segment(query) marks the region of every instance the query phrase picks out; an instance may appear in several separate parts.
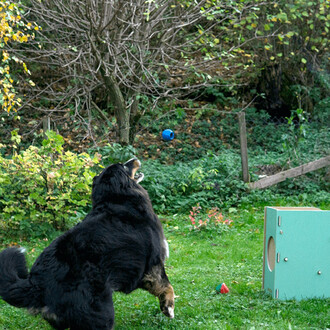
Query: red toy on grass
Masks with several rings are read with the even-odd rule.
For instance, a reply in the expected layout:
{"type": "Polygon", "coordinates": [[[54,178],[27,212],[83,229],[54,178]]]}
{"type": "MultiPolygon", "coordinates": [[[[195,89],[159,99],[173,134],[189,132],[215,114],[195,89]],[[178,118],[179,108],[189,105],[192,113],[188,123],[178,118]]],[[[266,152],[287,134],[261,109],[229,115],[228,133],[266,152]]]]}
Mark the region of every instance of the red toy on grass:
{"type": "Polygon", "coordinates": [[[216,287],[216,290],[218,293],[225,294],[229,292],[229,290],[225,283],[221,283],[220,285],[216,287]]]}

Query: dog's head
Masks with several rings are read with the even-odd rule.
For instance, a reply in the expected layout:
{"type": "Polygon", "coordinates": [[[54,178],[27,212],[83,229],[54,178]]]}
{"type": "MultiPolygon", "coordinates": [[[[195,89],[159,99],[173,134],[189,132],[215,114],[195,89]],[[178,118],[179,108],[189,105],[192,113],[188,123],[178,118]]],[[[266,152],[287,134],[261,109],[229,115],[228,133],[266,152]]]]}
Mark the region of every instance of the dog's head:
{"type": "Polygon", "coordinates": [[[140,169],[141,165],[141,162],[136,158],[132,158],[123,164],[127,174],[128,174],[130,178],[134,180],[138,183],[139,183],[143,180],[144,176],[144,174],[142,173],[138,173],[137,175],[137,171],[140,169]]]}
{"type": "Polygon", "coordinates": [[[93,205],[112,199],[121,195],[132,195],[133,190],[145,190],[138,184],[142,181],[144,177],[143,173],[137,173],[141,166],[141,162],[136,158],[132,158],[123,164],[119,163],[110,165],[102,171],[99,175],[95,176],[93,180],[93,184],[92,195],[93,205]]]}

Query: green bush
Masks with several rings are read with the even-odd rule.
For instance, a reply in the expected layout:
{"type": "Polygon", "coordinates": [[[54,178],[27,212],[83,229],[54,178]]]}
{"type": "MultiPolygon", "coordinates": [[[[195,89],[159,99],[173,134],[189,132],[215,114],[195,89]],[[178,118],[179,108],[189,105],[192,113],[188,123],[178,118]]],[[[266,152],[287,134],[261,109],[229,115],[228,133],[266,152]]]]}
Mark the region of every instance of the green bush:
{"type": "MultiPolygon", "coordinates": [[[[41,237],[53,230],[63,230],[69,228],[81,218],[89,210],[92,180],[95,175],[93,168],[99,163],[101,157],[97,154],[92,157],[85,153],[75,154],[69,151],[64,151],[63,146],[64,141],[62,137],[51,131],[47,133],[48,139],[44,140],[40,148],[32,146],[18,153],[15,152],[11,159],[0,156],[0,225],[1,231],[11,234],[18,234],[24,237],[41,237]]],[[[13,140],[19,141],[19,136],[14,133],[13,140]]]]}
{"type": "Polygon", "coordinates": [[[184,163],[178,162],[174,165],[163,165],[157,161],[149,161],[144,163],[142,170],[145,175],[145,179],[141,184],[147,189],[156,212],[165,213],[187,213],[194,206],[199,203],[201,207],[209,208],[211,207],[228,208],[234,205],[238,205],[240,201],[240,195],[246,191],[246,187],[240,177],[240,162],[239,155],[229,151],[224,150],[218,155],[210,153],[206,156],[198,160],[184,163]]]}
{"type": "MultiPolygon", "coordinates": [[[[242,180],[240,156],[233,150],[223,150],[217,154],[210,153],[205,157],[198,160],[183,163],[179,162],[173,165],[164,165],[157,161],[144,161],[142,170],[146,176],[142,184],[147,189],[156,212],[165,214],[188,213],[197,203],[204,209],[209,210],[216,207],[222,210],[228,211],[241,206],[250,205],[277,205],[278,201],[284,202],[291,206],[317,206],[328,205],[329,197],[329,184],[324,178],[326,170],[320,170],[295,179],[289,179],[279,184],[266,189],[258,190],[249,190],[242,180]]],[[[256,164],[272,164],[277,159],[278,153],[265,153],[250,159],[251,173],[256,164]]],[[[258,180],[258,175],[252,175],[252,181],[258,180]]]]}
{"type": "Polygon", "coordinates": [[[112,164],[120,162],[122,163],[132,158],[136,155],[137,151],[134,147],[130,145],[126,146],[122,146],[121,144],[117,143],[111,143],[113,144],[108,144],[100,148],[94,149],[96,148],[91,148],[88,153],[96,151],[95,150],[102,155],[102,162],[106,167],[110,164],[112,164]]]}

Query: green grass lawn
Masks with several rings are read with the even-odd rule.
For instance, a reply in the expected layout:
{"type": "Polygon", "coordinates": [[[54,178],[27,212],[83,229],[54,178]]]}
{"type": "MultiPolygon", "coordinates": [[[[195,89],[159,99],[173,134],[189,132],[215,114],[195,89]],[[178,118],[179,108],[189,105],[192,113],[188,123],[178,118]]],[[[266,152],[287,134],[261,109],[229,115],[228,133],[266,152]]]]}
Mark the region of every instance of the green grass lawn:
{"type": "MultiPolygon", "coordinates": [[[[229,231],[219,234],[210,231],[200,232],[191,232],[188,227],[189,223],[188,217],[180,216],[169,218],[164,227],[170,246],[170,258],[167,262],[167,273],[178,297],[176,301],[175,319],[169,319],[160,313],[157,299],[146,292],[138,290],[129,295],[115,293],[114,300],[116,317],[115,324],[115,329],[257,329],[267,328],[272,329],[323,329],[330,328],[330,299],[321,300],[313,299],[299,302],[293,301],[281,301],[273,300],[262,291],[263,238],[263,207],[255,209],[240,210],[233,216],[234,224],[229,231]],[[217,294],[215,288],[222,282],[226,283],[230,290],[229,294],[217,294]]],[[[51,329],[40,317],[30,316],[26,311],[14,308],[1,301],[0,306],[0,329],[51,329]]],[[[29,243],[19,243],[27,247],[29,265],[49,242],[40,240],[29,243]]]]}

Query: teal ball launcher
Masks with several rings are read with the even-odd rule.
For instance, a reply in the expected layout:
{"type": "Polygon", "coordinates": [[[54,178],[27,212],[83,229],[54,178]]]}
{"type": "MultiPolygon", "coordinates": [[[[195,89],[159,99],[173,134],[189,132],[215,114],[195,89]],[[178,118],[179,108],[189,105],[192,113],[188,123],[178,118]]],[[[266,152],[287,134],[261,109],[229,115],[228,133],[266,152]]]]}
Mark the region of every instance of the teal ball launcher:
{"type": "Polygon", "coordinates": [[[270,293],[272,297],[282,300],[287,300],[294,299],[298,300],[312,298],[330,298],[330,211],[326,211],[315,208],[297,208],[275,207],[265,207],[264,232],[263,284],[264,290],[270,293]]]}

